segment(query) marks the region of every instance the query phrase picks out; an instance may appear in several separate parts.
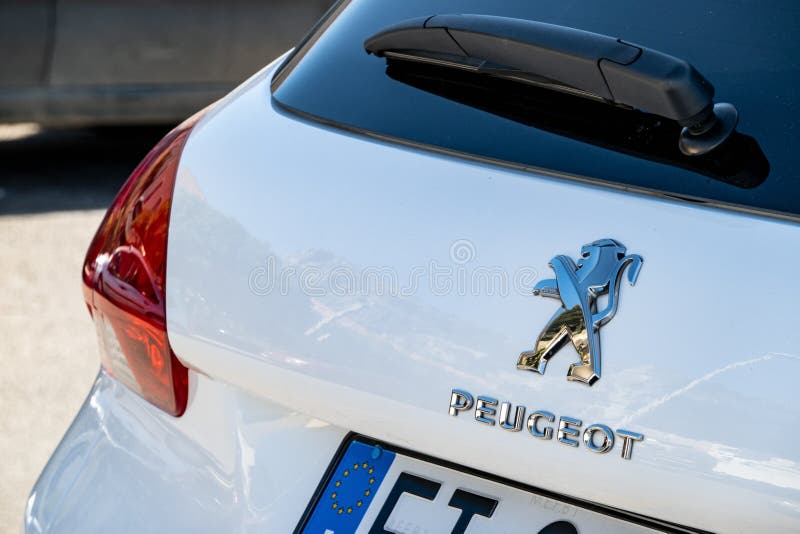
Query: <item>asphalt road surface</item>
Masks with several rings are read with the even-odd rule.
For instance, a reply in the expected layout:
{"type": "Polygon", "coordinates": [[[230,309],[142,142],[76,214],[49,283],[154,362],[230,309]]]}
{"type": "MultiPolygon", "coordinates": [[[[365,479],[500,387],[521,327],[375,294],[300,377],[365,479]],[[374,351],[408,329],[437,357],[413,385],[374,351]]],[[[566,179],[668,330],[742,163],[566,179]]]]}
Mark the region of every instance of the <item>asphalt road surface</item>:
{"type": "Polygon", "coordinates": [[[39,131],[35,125],[0,125],[0,460],[0,533],[20,533],[27,494],[82,403],[99,368],[94,328],[82,299],[79,274],[85,252],[107,206],[132,169],[168,128],[146,128],[39,131]]]}

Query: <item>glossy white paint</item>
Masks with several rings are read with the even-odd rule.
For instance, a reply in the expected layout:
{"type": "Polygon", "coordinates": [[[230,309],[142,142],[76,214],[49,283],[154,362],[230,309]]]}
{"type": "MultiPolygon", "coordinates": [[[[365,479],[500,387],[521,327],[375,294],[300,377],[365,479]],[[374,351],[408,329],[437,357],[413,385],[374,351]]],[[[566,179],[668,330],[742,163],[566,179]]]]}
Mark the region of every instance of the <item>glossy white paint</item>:
{"type": "Polygon", "coordinates": [[[225,532],[291,532],[346,432],[326,423],[251,396],[190,371],[191,407],[181,419],[168,416],[101,372],[87,400],[40,477],[28,501],[25,517],[26,532],[103,533],[225,532]]]}
{"type": "Polygon", "coordinates": [[[797,260],[800,228],[790,223],[580,184],[553,177],[524,173],[385,144],[297,120],[276,108],[270,99],[267,70],[222,104],[192,132],[180,165],[169,239],[167,326],[175,352],[188,366],[261,397],[336,425],[475,468],[573,496],[704,529],[733,532],[797,529],[800,524],[800,458],[795,380],[800,372],[797,260]],[[511,273],[528,267],[549,278],[548,260],[558,253],[577,257],[582,244],[607,236],[618,239],[646,260],[636,287],[623,287],[618,315],[602,330],[603,378],[593,387],[567,382],[564,374],[576,355],[564,348],[542,376],[515,370],[518,353],[529,348],[559,303],[510,290],[509,295],[438,295],[426,284],[402,297],[370,291],[341,294],[331,284],[342,270],[391,269],[401,281],[412,279],[415,267],[435,264],[470,271],[483,265],[511,273]],[[467,417],[448,417],[447,406],[452,386],[584,420],[645,433],[630,462],[613,453],[605,456],[476,424],[467,417]],[[277,286],[270,294],[264,276],[271,263],[289,280],[285,293],[277,286]],[[467,239],[475,257],[460,265],[449,257],[452,244],[467,239]],[[317,294],[301,289],[313,278],[317,294]]]}

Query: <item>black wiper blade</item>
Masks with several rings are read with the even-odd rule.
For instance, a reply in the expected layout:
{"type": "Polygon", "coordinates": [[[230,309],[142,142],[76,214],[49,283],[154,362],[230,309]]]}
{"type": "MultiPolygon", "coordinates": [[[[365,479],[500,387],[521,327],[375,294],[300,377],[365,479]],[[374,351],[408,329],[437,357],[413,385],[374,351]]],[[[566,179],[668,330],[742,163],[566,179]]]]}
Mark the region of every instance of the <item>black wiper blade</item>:
{"type": "Polygon", "coordinates": [[[521,81],[631,109],[636,109],[674,121],[683,126],[676,137],[680,151],[687,155],[696,156],[712,151],[726,140],[738,125],[738,111],[730,104],[714,103],[714,87],[690,64],[682,59],[612,37],[572,28],[529,20],[483,15],[443,14],[403,21],[386,28],[366,39],[364,46],[367,52],[382,57],[447,67],[521,81]]]}

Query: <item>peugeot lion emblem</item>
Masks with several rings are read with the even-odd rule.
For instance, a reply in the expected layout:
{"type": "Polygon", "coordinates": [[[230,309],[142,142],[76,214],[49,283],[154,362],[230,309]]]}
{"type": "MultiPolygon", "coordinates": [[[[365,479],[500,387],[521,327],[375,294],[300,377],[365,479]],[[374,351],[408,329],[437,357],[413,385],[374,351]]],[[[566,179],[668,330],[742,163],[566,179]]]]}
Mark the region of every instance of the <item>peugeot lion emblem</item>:
{"type": "Polygon", "coordinates": [[[534,286],[533,294],[562,300],[562,307],[552,317],[539,336],[533,350],[522,352],[516,368],[544,374],[547,363],[569,339],[580,357],[580,362],[571,364],[567,376],[568,380],[581,382],[591,385],[601,377],[601,361],[599,329],[613,318],[618,304],[620,279],[627,270],[627,279],[631,285],[635,284],[643,262],[641,255],[626,255],[626,247],[612,239],[602,239],[582,246],[581,256],[576,265],[570,257],[563,255],[554,256],[549,265],[555,271],[555,279],[543,279],[534,286]],[[597,312],[597,297],[608,293],[607,303],[601,311],[597,312]]]}

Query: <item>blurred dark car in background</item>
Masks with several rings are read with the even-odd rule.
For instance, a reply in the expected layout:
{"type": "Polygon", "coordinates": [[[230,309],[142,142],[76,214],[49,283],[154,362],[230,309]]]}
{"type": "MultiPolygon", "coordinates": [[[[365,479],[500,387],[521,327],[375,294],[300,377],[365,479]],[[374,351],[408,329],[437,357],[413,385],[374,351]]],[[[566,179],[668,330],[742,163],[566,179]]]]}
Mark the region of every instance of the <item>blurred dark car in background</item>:
{"type": "Polygon", "coordinates": [[[243,80],[289,48],[321,17],[333,0],[233,0],[222,2],[205,0],[0,0],[0,122],[35,122],[47,126],[73,126],[164,123],[177,122],[225,94],[243,80]]]}

